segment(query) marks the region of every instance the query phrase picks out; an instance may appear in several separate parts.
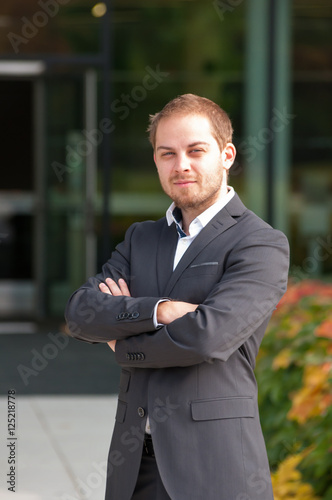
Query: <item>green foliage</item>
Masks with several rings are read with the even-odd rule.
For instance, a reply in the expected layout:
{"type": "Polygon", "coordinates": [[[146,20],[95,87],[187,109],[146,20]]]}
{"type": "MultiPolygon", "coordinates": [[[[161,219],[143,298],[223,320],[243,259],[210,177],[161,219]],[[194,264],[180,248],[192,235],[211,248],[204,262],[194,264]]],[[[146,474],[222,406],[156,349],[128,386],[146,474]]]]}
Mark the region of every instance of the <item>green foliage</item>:
{"type": "Polygon", "coordinates": [[[276,499],[301,498],[299,490],[303,498],[313,499],[319,497],[325,500],[332,498],[332,369],[332,286],[318,282],[305,281],[294,285],[290,285],[273,316],[262,344],[256,367],[256,374],[259,387],[259,400],[261,421],[269,456],[276,499]]]}

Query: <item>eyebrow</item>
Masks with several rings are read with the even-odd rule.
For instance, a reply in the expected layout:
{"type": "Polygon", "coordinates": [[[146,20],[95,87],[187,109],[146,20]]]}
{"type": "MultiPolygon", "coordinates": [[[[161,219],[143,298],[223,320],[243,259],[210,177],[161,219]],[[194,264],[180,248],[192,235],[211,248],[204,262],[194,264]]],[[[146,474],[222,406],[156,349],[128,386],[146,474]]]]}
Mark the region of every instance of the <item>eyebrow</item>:
{"type": "MultiPolygon", "coordinates": [[[[193,147],[199,145],[205,145],[209,146],[209,143],[208,143],[204,141],[197,141],[195,142],[190,144],[186,147],[193,147]]],[[[174,148],[162,145],[157,148],[157,152],[160,149],[170,150],[174,149],[174,148]]]]}

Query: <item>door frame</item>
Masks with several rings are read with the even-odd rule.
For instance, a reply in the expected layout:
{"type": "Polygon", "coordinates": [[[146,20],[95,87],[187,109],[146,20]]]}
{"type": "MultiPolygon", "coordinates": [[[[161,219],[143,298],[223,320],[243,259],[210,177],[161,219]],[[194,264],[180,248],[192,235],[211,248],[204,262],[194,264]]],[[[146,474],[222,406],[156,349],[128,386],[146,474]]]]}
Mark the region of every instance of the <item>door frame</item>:
{"type": "MultiPolygon", "coordinates": [[[[47,171],[49,167],[47,163],[46,118],[47,114],[46,101],[47,84],[45,67],[40,65],[38,61],[31,61],[31,72],[25,60],[23,72],[18,62],[4,72],[0,62],[0,79],[27,80],[32,81],[33,135],[33,162],[34,190],[27,196],[29,212],[33,218],[32,251],[32,267],[33,279],[23,282],[16,280],[0,280],[0,288],[1,294],[5,299],[0,310],[0,320],[28,318],[38,321],[45,320],[50,314],[48,300],[52,283],[47,283],[46,270],[48,264],[46,250],[47,206],[47,171]]],[[[97,241],[94,222],[96,199],[97,157],[97,146],[93,146],[91,154],[86,157],[85,186],[83,195],[84,199],[84,223],[85,267],[84,272],[87,277],[96,273],[97,257],[97,241]]],[[[97,71],[92,68],[85,68],[82,72],[84,91],[83,103],[84,109],[84,126],[87,131],[97,129],[97,71]]]]}

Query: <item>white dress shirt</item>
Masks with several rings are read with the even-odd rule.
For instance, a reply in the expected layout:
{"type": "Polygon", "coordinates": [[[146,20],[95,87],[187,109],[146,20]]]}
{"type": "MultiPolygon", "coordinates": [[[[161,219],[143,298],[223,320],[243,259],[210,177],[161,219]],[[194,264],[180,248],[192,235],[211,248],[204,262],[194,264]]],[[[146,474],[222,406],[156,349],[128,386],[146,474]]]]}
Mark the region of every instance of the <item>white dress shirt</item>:
{"type": "Polygon", "coordinates": [[[228,202],[232,199],[235,193],[233,187],[227,187],[228,191],[226,195],[221,196],[217,201],[193,220],[189,226],[189,235],[185,234],[182,229],[182,221],[177,221],[175,217],[175,212],[176,206],[173,202],[167,210],[166,215],[167,222],[169,226],[174,222],[178,228],[179,237],[174,259],[173,270],[174,270],[185,252],[196,237],[200,232],[221,209],[225,207],[228,202]]]}

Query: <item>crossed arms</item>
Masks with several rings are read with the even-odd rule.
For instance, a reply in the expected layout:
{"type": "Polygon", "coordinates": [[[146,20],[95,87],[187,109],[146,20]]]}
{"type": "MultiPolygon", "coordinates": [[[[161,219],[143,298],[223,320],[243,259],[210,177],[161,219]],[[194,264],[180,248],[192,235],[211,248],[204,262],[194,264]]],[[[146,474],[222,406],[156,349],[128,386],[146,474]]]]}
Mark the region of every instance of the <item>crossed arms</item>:
{"type": "MultiPolygon", "coordinates": [[[[158,304],[157,309],[157,323],[166,325],[190,312],[195,311],[199,304],[192,304],[187,302],[177,301],[163,301],[158,304]]],[[[106,278],[105,283],[99,283],[99,289],[104,293],[116,296],[125,296],[130,297],[131,295],[127,284],[123,278],[119,279],[118,284],[110,278],[106,278]]],[[[107,342],[111,349],[115,352],[116,339],[107,342]]]]}
{"type": "MultiPolygon", "coordinates": [[[[122,366],[134,366],[144,368],[157,368],[177,366],[187,366],[217,359],[224,361],[257,332],[257,340],[254,344],[259,344],[269,318],[286,289],[288,272],[289,250],[286,238],[278,231],[267,228],[249,232],[236,243],[229,241],[230,252],[223,252],[227,257],[220,280],[215,283],[206,297],[196,303],[176,301],[160,302],[157,309],[157,321],[165,326],[156,329],[153,320],[153,313],[157,303],[165,297],[158,295],[157,288],[151,285],[155,270],[153,266],[148,266],[146,256],[139,253],[132,256],[133,249],[141,249],[145,235],[136,231],[135,226],[128,231],[124,243],[117,247],[109,262],[104,265],[102,273],[92,278],[71,296],[67,306],[66,317],[71,335],[83,341],[108,343],[115,351],[116,361],[122,366]],[[128,357],[131,352],[144,353],[144,360],[140,359],[139,364],[128,357]]],[[[185,279],[176,286],[189,286],[185,279]]],[[[178,287],[172,297],[178,296],[178,287]]]]}

